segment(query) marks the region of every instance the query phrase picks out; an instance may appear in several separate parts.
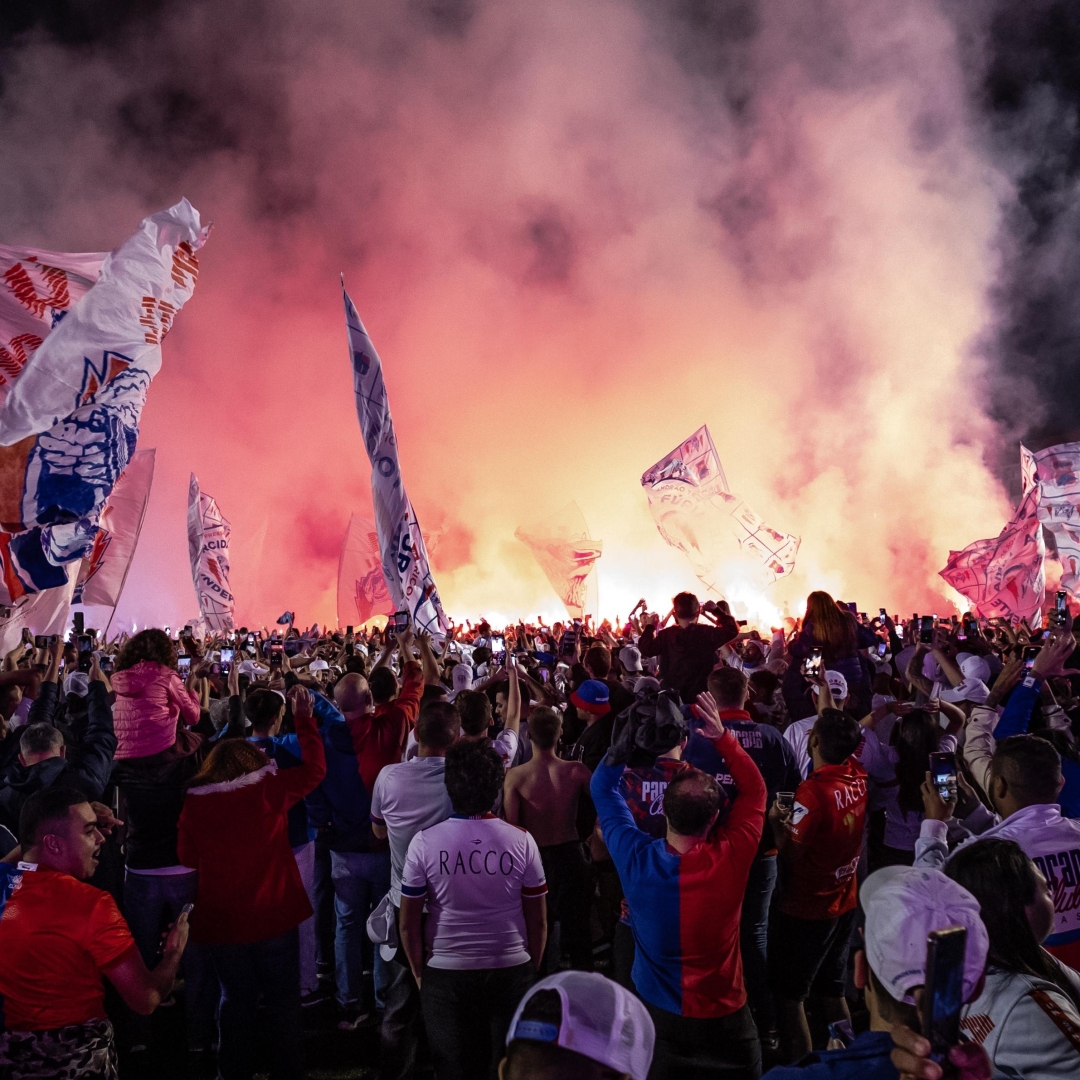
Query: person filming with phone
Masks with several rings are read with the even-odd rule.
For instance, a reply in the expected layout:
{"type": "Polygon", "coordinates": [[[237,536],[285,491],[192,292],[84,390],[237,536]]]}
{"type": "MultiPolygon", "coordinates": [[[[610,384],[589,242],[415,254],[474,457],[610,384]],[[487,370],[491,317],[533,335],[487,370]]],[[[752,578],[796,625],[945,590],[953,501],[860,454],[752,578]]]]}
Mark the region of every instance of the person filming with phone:
{"type": "Polygon", "coordinates": [[[15,871],[19,879],[0,917],[0,993],[3,1001],[5,1030],[0,1035],[0,1075],[9,1080],[62,1076],[90,1080],[116,1080],[117,1062],[112,1026],[106,1015],[102,975],[110,981],[126,1004],[138,1014],[151,1014],[171,992],[188,937],[187,912],[181,913],[165,937],[160,961],[149,970],[112,895],[87,883],[97,868],[105,833],[116,822],[91,805],[80,790],[54,785],[32,795],[22,808],[19,831],[22,853],[15,871]]]}

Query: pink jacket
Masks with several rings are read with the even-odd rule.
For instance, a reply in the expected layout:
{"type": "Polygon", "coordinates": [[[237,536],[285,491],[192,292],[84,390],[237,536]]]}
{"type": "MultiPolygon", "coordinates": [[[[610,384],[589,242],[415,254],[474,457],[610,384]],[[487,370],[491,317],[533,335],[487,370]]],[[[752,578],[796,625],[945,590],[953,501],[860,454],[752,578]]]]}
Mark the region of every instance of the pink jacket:
{"type": "Polygon", "coordinates": [[[185,688],[175,670],[152,661],[143,661],[130,668],[116,673],[111,677],[111,685],[116,694],[113,710],[113,723],[117,742],[116,759],[149,757],[172,747],[176,739],[178,717],[191,727],[197,724],[200,717],[199,699],[185,688]]]}

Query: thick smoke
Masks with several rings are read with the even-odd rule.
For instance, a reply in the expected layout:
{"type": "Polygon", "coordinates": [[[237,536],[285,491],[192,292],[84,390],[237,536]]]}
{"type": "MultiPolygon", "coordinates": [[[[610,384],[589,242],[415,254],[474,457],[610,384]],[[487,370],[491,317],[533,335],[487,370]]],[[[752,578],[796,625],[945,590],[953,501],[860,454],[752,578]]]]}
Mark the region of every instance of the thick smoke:
{"type": "Polygon", "coordinates": [[[1003,368],[1002,236],[1011,236],[1015,172],[1000,165],[977,97],[988,34],[934,0],[806,0],[796,5],[694,0],[659,6],[642,0],[221,0],[118,6],[111,22],[30,26],[2,54],[0,236],[65,250],[115,245],[144,213],[186,194],[215,225],[195,297],[170,335],[144,417],[141,445],[158,447],[157,486],[119,619],[177,621],[194,613],[182,521],[188,472],[194,469],[234,525],[233,582],[243,620],[265,620],[294,607],[302,620],[332,619],[337,550],[351,511],[368,506],[369,475],[353,410],[337,272],[345,278],[384,360],[408,486],[426,530],[440,534],[433,558],[447,605],[456,612],[513,615],[555,610],[554,596],[513,529],[575,499],[603,546],[600,604],[610,614],[693,582],[687,564],[657,536],[638,476],[700,423],[709,422],[733,487],[771,523],[804,537],[796,577],[772,597],[779,604],[824,586],[870,610],[945,610],[940,570],[948,550],[999,530],[1009,505],[986,460],[996,459],[1005,402],[988,361],[1003,368]]]}

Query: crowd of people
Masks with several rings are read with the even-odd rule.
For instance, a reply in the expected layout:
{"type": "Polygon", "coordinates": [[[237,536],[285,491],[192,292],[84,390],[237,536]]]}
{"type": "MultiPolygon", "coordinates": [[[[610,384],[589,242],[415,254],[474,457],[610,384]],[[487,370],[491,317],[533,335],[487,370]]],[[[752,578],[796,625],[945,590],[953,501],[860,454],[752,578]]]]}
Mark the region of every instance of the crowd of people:
{"type": "Polygon", "coordinates": [[[205,635],[152,628],[108,642],[80,626],[66,639],[25,637],[0,670],[0,1080],[110,1080],[161,1053],[150,1017],[163,1004],[183,1011],[191,1075],[248,1080],[259,1070],[284,1080],[304,1077],[304,1018],[331,1007],[342,1031],[377,1030],[377,1059],[356,1062],[387,1079],[486,1080],[889,1077],[1080,1078],[1080,634],[1062,602],[1036,627],[997,619],[869,616],[816,591],[802,616],[764,634],[736,622],[726,604],[679,593],[665,619],[641,601],[625,621],[461,625],[437,643],[398,614],[383,629],[255,628],[205,635]]]}

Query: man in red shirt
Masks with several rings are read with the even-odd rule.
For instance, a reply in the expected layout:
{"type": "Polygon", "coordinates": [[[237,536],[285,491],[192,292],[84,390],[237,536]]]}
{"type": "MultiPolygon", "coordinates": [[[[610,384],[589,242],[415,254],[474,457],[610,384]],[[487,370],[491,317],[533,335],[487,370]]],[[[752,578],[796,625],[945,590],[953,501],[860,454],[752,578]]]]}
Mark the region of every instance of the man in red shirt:
{"type": "Polygon", "coordinates": [[[52,786],[32,795],[23,808],[20,821],[21,877],[0,917],[0,994],[3,1000],[5,1030],[0,1036],[0,1074],[13,1079],[51,1075],[77,1077],[81,1080],[115,1080],[117,1067],[112,1028],[105,1014],[103,974],[112,982],[127,1005],[140,1014],[149,1015],[171,991],[188,935],[187,914],[181,914],[165,940],[163,959],[152,971],[147,969],[127,925],[111,895],[86,883],[95,871],[104,838],[97,825],[97,815],[81,791],[52,786]]]}
{"type": "MultiPolygon", "coordinates": [[[[418,717],[424,685],[423,667],[413,656],[411,630],[395,636],[401,664],[401,687],[387,661],[391,650],[387,649],[367,680],[357,673],[346,674],[335,686],[334,697],[348,727],[368,808],[376,780],[382,768],[402,761],[408,736],[418,717]]],[[[338,1027],[351,1030],[368,1021],[374,1014],[374,988],[362,973],[384,965],[378,950],[374,950],[366,932],[366,919],[390,889],[390,849],[386,840],[373,837],[364,850],[331,850],[331,874],[335,897],[336,933],[335,953],[338,999],[344,1015],[338,1027]]]]}
{"type": "Polygon", "coordinates": [[[814,769],[797,789],[791,809],[774,803],[768,815],[782,860],[780,898],[773,904],[769,924],[768,953],[770,982],[776,996],[782,1051],[790,1064],[799,1060],[813,1049],[803,1003],[809,995],[822,999],[824,1017],[828,1022],[849,1019],[844,990],[848,951],[857,902],[856,871],[861,852],[867,805],[867,775],[853,757],[863,734],[857,721],[837,709],[823,709],[807,741],[814,769]]]}

